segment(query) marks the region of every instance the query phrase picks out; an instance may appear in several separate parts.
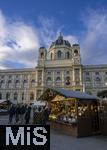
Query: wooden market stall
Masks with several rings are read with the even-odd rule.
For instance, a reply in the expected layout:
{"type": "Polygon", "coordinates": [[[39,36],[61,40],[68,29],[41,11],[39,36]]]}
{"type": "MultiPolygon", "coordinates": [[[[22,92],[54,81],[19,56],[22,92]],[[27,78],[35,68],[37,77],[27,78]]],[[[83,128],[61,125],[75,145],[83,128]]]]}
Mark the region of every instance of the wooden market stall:
{"type": "Polygon", "coordinates": [[[100,111],[99,115],[100,123],[100,130],[102,134],[103,135],[107,135],[107,99],[105,100],[101,100],[100,105],[100,111]]]}
{"type": "Polygon", "coordinates": [[[78,91],[74,91],[62,89],[50,89],[50,88],[46,90],[40,98],[41,99],[47,101],[49,105],[51,108],[50,120],[51,128],[53,128],[56,130],[72,135],[77,137],[90,136],[88,135],[98,134],[100,133],[99,122],[99,98],[95,96],[89,95],[89,94],[78,91]]]}

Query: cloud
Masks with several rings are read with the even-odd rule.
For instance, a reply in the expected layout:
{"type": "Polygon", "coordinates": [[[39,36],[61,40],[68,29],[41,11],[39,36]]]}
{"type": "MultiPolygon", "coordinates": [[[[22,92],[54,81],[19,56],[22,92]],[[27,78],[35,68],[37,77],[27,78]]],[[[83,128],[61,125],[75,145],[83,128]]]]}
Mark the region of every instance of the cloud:
{"type": "Polygon", "coordinates": [[[38,50],[40,46],[44,46],[47,48],[49,47],[52,41],[56,39],[56,37],[61,30],[62,28],[62,26],[60,26],[56,25],[55,19],[41,16],[38,18],[39,26],[40,27],[33,26],[25,23],[16,19],[18,21],[13,21],[12,19],[8,18],[3,14],[1,10],[0,11],[0,69],[15,68],[32,67],[32,68],[36,66],[37,62],[38,50]]]}
{"type": "Polygon", "coordinates": [[[24,67],[34,67],[35,63],[35,59],[37,58],[37,53],[40,43],[39,45],[38,32],[32,27],[34,26],[30,26],[21,21],[18,21],[14,22],[11,20],[10,22],[7,17],[3,15],[2,11],[0,11],[0,69],[7,68],[12,68],[12,65],[9,65],[15,63],[17,64],[16,67],[17,69],[18,64],[23,64],[24,67]],[[7,63],[4,62],[9,62],[9,64],[7,63]]]}
{"type": "Polygon", "coordinates": [[[107,38],[107,11],[103,10],[89,10],[87,14],[84,16],[83,21],[85,29],[85,30],[80,41],[81,45],[81,50],[83,63],[86,64],[103,64],[107,62],[107,52],[106,48],[107,48],[106,44],[107,38]]]}
{"type": "Polygon", "coordinates": [[[63,29],[63,25],[59,25],[56,20],[57,19],[44,17],[43,16],[39,16],[39,20],[40,26],[39,30],[40,36],[39,34],[41,41],[42,46],[43,44],[48,48],[53,41],[56,40],[56,39],[58,35],[62,30],[63,29]]]}
{"type": "Polygon", "coordinates": [[[78,41],[78,38],[76,36],[72,35],[67,35],[63,37],[65,38],[64,39],[69,41],[71,44],[71,45],[76,43],[77,45],[78,41]]]}
{"type": "MultiPolygon", "coordinates": [[[[63,25],[58,24],[58,22],[53,18],[49,18],[41,16],[38,18],[39,27],[35,27],[24,22],[19,20],[15,21],[9,18],[9,20],[0,10],[0,69],[15,68],[32,67],[32,68],[36,66],[37,59],[38,53],[38,48],[41,46],[45,46],[47,49],[53,41],[57,38],[59,33],[63,31],[64,27],[63,25]]],[[[82,22],[84,26],[84,29],[82,34],[80,37],[75,35],[68,35],[64,34],[64,39],[68,40],[71,44],[78,43],[78,39],[79,39],[80,49],[81,47],[82,63],[85,64],[102,64],[106,63],[107,55],[106,49],[107,33],[107,12],[105,11],[93,10],[89,10],[87,14],[86,12],[83,18],[82,16],[82,22]]]]}
{"type": "Polygon", "coordinates": [[[52,42],[56,40],[58,37],[61,31],[62,36],[63,35],[64,39],[68,40],[71,44],[78,43],[78,40],[76,36],[72,35],[67,35],[63,34],[63,33],[64,25],[59,25],[54,18],[49,18],[41,16],[40,15],[39,20],[41,26],[39,30],[40,36],[40,37],[42,44],[43,44],[48,48],[52,42]]]}

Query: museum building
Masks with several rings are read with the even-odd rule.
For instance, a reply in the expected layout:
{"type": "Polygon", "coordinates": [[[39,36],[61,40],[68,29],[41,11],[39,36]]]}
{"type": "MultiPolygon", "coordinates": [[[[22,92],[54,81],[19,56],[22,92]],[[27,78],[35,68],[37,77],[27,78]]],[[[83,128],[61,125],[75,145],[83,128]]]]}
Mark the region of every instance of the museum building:
{"type": "Polygon", "coordinates": [[[39,98],[42,93],[48,88],[64,88],[64,89],[80,91],[86,92],[90,94],[95,94],[96,96],[99,91],[107,90],[107,65],[84,65],[81,63],[81,59],[80,48],[79,44],[75,44],[71,45],[69,41],[63,39],[63,37],[60,33],[56,41],[52,42],[48,50],[44,47],[40,47],[38,51],[39,51],[38,56],[37,66],[34,68],[12,69],[0,70],[0,99],[15,100],[20,103],[29,103],[39,98]]]}

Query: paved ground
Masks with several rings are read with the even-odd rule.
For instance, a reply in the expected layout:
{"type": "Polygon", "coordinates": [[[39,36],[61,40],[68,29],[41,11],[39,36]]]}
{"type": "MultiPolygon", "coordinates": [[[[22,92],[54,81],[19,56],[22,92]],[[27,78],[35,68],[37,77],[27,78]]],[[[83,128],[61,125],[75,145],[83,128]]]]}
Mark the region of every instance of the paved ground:
{"type": "Polygon", "coordinates": [[[66,135],[58,133],[54,131],[51,131],[51,150],[107,150],[107,137],[96,136],[96,137],[75,138],[71,136],[66,135]]]}
{"type": "MultiPolygon", "coordinates": [[[[78,139],[71,136],[66,135],[59,133],[56,132],[52,130],[51,133],[51,150],[107,150],[107,137],[99,136],[90,137],[84,138],[80,138],[78,139]]],[[[0,123],[1,125],[9,123],[8,122],[8,116],[0,116],[0,123]]]]}

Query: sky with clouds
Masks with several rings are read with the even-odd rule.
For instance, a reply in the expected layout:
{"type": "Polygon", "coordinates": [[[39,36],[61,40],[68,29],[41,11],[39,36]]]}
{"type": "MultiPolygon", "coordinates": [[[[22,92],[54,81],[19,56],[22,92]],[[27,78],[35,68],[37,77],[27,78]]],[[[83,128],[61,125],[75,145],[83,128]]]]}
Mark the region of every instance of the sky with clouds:
{"type": "Polygon", "coordinates": [[[0,69],[14,68],[35,67],[38,55],[38,48],[41,46],[46,46],[47,50],[52,41],[56,39],[59,33],[62,32],[65,39],[70,40],[71,44],[76,43],[80,43],[82,62],[84,64],[107,64],[107,52],[106,48],[107,34],[107,1],[105,0],[64,0],[44,0],[46,1],[40,0],[0,0],[0,69]]]}

